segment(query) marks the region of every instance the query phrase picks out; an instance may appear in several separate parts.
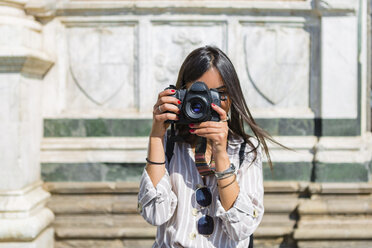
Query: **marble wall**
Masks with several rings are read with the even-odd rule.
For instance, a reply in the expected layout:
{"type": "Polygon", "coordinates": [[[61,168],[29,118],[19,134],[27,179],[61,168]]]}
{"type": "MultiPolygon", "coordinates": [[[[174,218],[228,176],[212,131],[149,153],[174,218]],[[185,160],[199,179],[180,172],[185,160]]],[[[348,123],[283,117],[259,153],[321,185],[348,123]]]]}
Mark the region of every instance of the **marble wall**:
{"type": "MultiPolygon", "coordinates": [[[[266,163],[264,169],[265,181],[332,182],[370,182],[372,178],[372,143],[370,106],[371,68],[371,0],[341,0],[195,1],[142,1],[9,0],[0,2],[0,127],[5,131],[0,134],[1,177],[0,186],[0,241],[9,241],[24,247],[53,247],[53,229],[50,225],[55,215],[44,205],[51,194],[42,189],[43,181],[57,182],[119,182],[138,181],[145,162],[148,134],[151,128],[152,108],[158,92],[176,81],[178,70],[185,56],[195,48],[206,45],[216,45],[228,54],[236,68],[246,100],[256,121],[280,142],[292,148],[295,152],[269,144],[274,166],[272,172],[266,163]]],[[[8,242],[0,242],[0,247],[10,247],[8,242]]]]}
{"type": "MultiPolygon", "coordinates": [[[[365,26],[367,1],[305,1],[197,1],[154,1],[82,2],[68,1],[30,2],[25,8],[43,24],[44,48],[56,56],[55,65],[44,78],[43,97],[44,137],[41,159],[49,171],[59,171],[73,163],[118,163],[122,165],[137,163],[143,166],[147,142],[138,142],[143,146],[133,149],[125,144],[113,149],[106,140],[117,138],[123,142],[130,137],[145,138],[151,127],[151,111],[158,92],[176,81],[178,70],[185,56],[195,48],[206,45],[214,45],[226,52],[231,59],[238,73],[247,103],[258,123],[279,140],[296,149],[299,153],[291,153],[278,147],[272,147],[272,156],[277,167],[273,174],[268,170],[265,176],[267,180],[283,180],[368,181],[372,158],[367,156],[341,161],[332,157],[332,144],[328,147],[322,146],[322,138],[327,137],[336,145],[339,137],[349,137],[356,146],[342,151],[351,156],[355,152],[360,153],[367,147],[371,149],[367,137],[365,143],[359,145],[358,138],[370,135],[366,125],[368,115],[363,105],[365,101],[368,63],[365,26]],[[332,174],[325,178],[321,177],[327,164],[337,166],[346,164],[352,170],[357,172],[355,176],[332,174]],[[79,144],[75,149],[62,149],[71,144],[79,144]],[[117,155],[115,149],[121,149],[121,157],[117,155]],[[89,144],[88,139],[94,139],[94,145],[89,144]],[[134,149],[139,156],[133,156],[134,149]]],[[[45,171],[44,178],[56,178],[56,174],[50,174],[45,171]]]]}

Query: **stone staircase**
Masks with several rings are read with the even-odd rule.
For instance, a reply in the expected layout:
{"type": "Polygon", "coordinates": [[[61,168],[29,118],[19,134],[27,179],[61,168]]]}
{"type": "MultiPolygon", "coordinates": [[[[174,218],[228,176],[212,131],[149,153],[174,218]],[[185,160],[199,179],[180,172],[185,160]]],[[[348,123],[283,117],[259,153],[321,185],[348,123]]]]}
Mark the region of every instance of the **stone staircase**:
{"type": "MultiPolygon", "coordinates": [[[[264,185],[265,189],[265,214],[261,224],[254,234],[255,247],[261,248],[278,247],[282,248],[309,247],[350,247],[365,248],[372,247],[372,183],[328,183],[274,182],[266,181],[264,185]]],[[[55,248],[76,247],[82,248],[87,247],[121,248],[126,247],[149,247],[153,244],[156,232],[156,227],[149,225],[137,212],[137,204],[138,182],[46,182],[43,187],[53,195],[47,205],[57,215],[53,224],[55,232],[55,248]]]]}

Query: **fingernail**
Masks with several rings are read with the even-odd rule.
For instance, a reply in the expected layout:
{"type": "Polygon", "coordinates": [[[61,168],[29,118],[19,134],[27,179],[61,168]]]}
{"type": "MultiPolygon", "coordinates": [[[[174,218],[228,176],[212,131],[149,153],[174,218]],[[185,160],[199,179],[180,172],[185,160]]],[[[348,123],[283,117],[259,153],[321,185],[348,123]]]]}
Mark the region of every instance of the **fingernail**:
{"type": "Polygon", "coordinates": [[[172,93],[176,92],[174,91],[176,90],[171,90],[172,93]]]}
{"type": "Polygon", "coordinates": [[[216,106],[213,102],[212,105],[212,106],[216,106]]]}
{"type": "Polygon", "coordinates": [[[190,127],[193,127],[195,125],[193,124],[189,124],[190,127]]]}
{"type": "Polygon", "coordinates": [[[181,101],[178,101],[178,104],[181,104],[181,101]]]}
{"type": "Polygon", "coordinates": [[[194,129],[190,129],[190,132],[193,133],[196,131],[194,129]]]}

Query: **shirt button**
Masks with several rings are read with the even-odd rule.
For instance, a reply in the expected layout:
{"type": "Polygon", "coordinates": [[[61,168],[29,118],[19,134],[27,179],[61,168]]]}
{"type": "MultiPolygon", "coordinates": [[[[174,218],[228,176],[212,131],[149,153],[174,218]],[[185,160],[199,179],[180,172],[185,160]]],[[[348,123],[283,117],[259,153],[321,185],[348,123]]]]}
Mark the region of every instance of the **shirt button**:
{"type": "Polygon", "coordinates": [[[189,238],[192,240],[194,240],[196,238],[196,234],[197,233],[193,232],[189,234],[189,238]]]}
{"type": "Polygon", "coordinates": [[[192,214],[193,216],[197,216],[198,212],[199,211],[195,208],[192,209],[192,214]]]}
{"type": "Polygon", "coordinates": [[[257,218],[256,217],[258,216],[258,213],[256,209],[254,209],[253,213],[253,217],[257,218]]]}
{"type": "Polygon", "coordinates": [[[142,204],[138,202],[137,210],[140,214],[142,211],[142,204]]]}

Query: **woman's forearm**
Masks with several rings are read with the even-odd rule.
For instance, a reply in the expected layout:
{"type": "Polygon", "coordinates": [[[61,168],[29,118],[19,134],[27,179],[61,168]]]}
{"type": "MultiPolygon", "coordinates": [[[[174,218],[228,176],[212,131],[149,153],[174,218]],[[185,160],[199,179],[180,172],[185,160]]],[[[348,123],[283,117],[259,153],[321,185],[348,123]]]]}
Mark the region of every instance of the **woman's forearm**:
{"type": "MultiPolygon", "coordinates": [[[[163,138],[150,136],[149,139],[148,150],[148,154],[147,158],[151,161],[156,162],[164,162],[165,160],[164,146],[163,142],[163,138]]],[[[146,169],[149,176],[154,186],[155,187],[164,175],[165,173],[165,164],[160,165],[147,163],[146,165],[146,169]]]]}
{"type": "MultiPolygon", "coordinates": [[[[218,180],[218,186],[219,194],[222,206],[223,206],[226,211],[230,209],[233,205],[239,193],[240,189],[238,184],[237,181],[233,182],[235,180],[235,176],[232,176],[227,178],[218,180]],[[226,187],[223,187],[227,185],[230,185],[226,187]],[[234,182],[231,184],[229,183],[234,182]]],[[[226,151],[216,152],[215,159],[216,167],[216,171],[221,172],[225,170],[230,167],[230,161],[229,159],[226,151]]]]}

